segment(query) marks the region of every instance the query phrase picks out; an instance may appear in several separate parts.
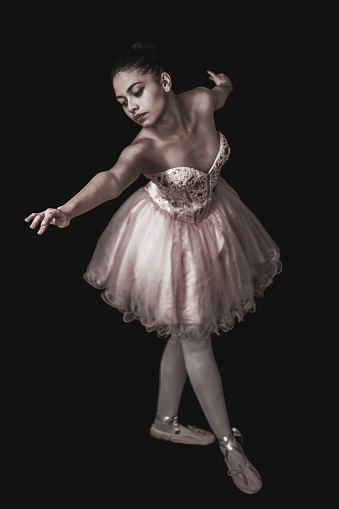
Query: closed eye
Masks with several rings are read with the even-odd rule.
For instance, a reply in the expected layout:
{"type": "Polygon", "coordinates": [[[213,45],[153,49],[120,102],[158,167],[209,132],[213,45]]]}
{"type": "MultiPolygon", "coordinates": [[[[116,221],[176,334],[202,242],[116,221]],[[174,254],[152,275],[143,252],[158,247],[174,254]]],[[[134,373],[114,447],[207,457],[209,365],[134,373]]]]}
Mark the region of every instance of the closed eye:
{"type": "MultiPolygon", "coordinates": [[[[140,97],[143,94],[144,88],[143,86],[142,88],[138,90],[138,91],[133,94],[135,98],[136,97],[140,97]]],[[[118,101],[121,106],[123,107],[127,107],[128,103],[126,99],[125,101],[121,102],[118,101]]]]}
{"type": "Polygon", "coordinates": [[[140,89],[136,92],[134,94],[135,97],[140,97],[142,95],[144,88],[143,86],[141,89],[140,89]]]}

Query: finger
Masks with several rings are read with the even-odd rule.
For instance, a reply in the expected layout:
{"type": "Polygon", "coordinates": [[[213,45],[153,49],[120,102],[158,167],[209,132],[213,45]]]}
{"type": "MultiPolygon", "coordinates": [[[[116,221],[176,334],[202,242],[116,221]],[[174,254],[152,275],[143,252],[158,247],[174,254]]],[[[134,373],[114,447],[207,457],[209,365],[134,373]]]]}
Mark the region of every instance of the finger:
{"type": "Polygon", "coordinates": [[[25,222],[28,222],[32,220],[37,214],[38,213],[33,213],[31,214],[25,218],[25,222]]]}
{"type": "Polygon", "coordinates": [[[41,223],[40,227],[37,233],[39,235],[43,234],[47,229],[51,221],[51,219],[46,219],[46,216],[41,223]]]}
{"type": "Polygon", "coordinates": [[[47,229],[49,225],[49,223],[41,223],[40,228],[37,233],[38,235],[42,235],[47,229]]]}
{"type": "Polygon", "coordinates": [[[219,78],[211,71],[207,71],[207,72],[209,75],[209,79],[215,83],[217,82],[215,81],[219,78]]]}
{"type": "Polygon", "coordinates": [[[42,220],[39,231],[37,233],[40,235],[44,233],[47,229],[50,224],[54,224],[55,225],[57,224],[58,216],[59,214],[57,210],[53,209],[46,209],[49,211],[45,213],[43,220],[42,218],[42,220]]]}
{"type": "Polygon", "coordinates": [[[31,224],[30,227],[32,229],[36,228],[36,227],[39,223],[40,222],[42,221],[44,216],[40,213],[41,214],[36,214],[34,219],[31,224]]]}

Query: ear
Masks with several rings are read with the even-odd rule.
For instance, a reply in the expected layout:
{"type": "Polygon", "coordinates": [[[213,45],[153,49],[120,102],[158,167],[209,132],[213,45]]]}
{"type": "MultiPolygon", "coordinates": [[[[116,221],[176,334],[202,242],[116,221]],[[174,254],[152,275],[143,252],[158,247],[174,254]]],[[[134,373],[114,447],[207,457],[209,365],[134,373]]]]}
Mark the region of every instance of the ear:
{"type": "Polygon", "coordinates": [[[163,87],[165,92],[169,92],[171,90],[172,86],[172,82],[171,78],[169,74],[165,72],[164,71],[161,75],[161,84],[163,87]]]}

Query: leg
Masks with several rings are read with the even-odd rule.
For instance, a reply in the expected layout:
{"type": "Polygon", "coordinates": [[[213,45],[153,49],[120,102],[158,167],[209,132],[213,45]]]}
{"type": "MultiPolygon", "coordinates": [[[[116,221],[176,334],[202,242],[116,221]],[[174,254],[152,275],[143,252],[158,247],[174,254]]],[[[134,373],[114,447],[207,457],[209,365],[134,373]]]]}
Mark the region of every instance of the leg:
{"type": "Polygon", "coordinates": [[[160,367],[160,383],[156,418],[150,430],[153,437],[180,443],[203,445],[207,445],[215,441],[215,436],[206,431],[195,428],[185,427],[178,423],[177,415],[183,388],[187,378],[187,373],[180,341],[178,340],[174,343],[168,342],[165,348],[160,367]]]}
{"type": "Polygon", "coordinates": [[[173,416],[177,415],[183,388],[187,378],[187,374],[180,342],[178,339],[176,342],[172,343],[168,341],[163,354],[160,367],[160,382],[157,409],[157,414],[164,416],[173,416]]]}
{"type": "MultiPolygon", "coordinates": [[[[161,364],[160,387],[158,403],[158,410],[162,409],[166,412],[170,410],[176,413],[179,406],[182,391],[186,378],[186,370],[197,398],[214,433],[219,438],[220,448],[224,455],[227,466],[235,484],[242,491],[246,493],[255,493],[260,490],[262,483],[259,473],[247,459],[241,447],[234,438],[229,421],[223,391],[220,374],[214,358],[210,336],[206,339],[193,339],[182,343],[178,341],[174,344],[168,343],[165,350],[161,364]]],[[[169,439],[183,443],[199,443],[199,439],[194,437],[192,442],[192,431],[179,425],[178,436],[171,430],[162,430],[172,434],[169,439]],[[184,435],[184,439],[180,440],[180,434],[184,435]]],[[[157,438],[163,438],[155,427],[157,420],[151,429],[151,435],[157,438]]],[[[203,445],[213,442],[214,438],[206,440],[206,432],[203,432],[203,445]]]]}
{"type": "MultiPolygon", "coordinates": [[[[247,461],[242,451],[235,445],[226,407],[221,378],[214,356],[212,348],[211,337],[204,339],[192,339],[186,342],[181,343],[186,367],[190,381],[204,413],[216,437],[226,439],[227,448],[227,463],[231,471],[236,470],[244,471],[247,467],[247,461]]],[[[226,446],[224,439],[221,449],[223,453],[226,446]]]]}
{"type": "Polygon", "coordinates": [[[186,369],[192,386],[205,415],[214,433],[218,437],[222,437],[231,434],[231,428],[227,412],[219,370],[216,364],[212,348],[211,337],[204,339],[191,339],[186,342],[181,342],[186,369]]]}

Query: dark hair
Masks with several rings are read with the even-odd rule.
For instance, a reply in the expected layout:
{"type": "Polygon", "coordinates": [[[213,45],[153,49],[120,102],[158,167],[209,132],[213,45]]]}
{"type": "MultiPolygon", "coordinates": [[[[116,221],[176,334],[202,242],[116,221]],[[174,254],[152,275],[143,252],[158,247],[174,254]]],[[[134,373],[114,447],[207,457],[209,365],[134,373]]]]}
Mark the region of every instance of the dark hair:
{"type": "Polygon", "coordinates": [[[113,84],[113,80],[117,73],[128,70],[137,70],[143,74],[151,74],[154,78],[159,79],[164,71],[157,49],[153,44],[145,42],[138,41],[132,45],[128,52],[123,55],[114,63],[110,73],[110,80],[113,84]]]}

